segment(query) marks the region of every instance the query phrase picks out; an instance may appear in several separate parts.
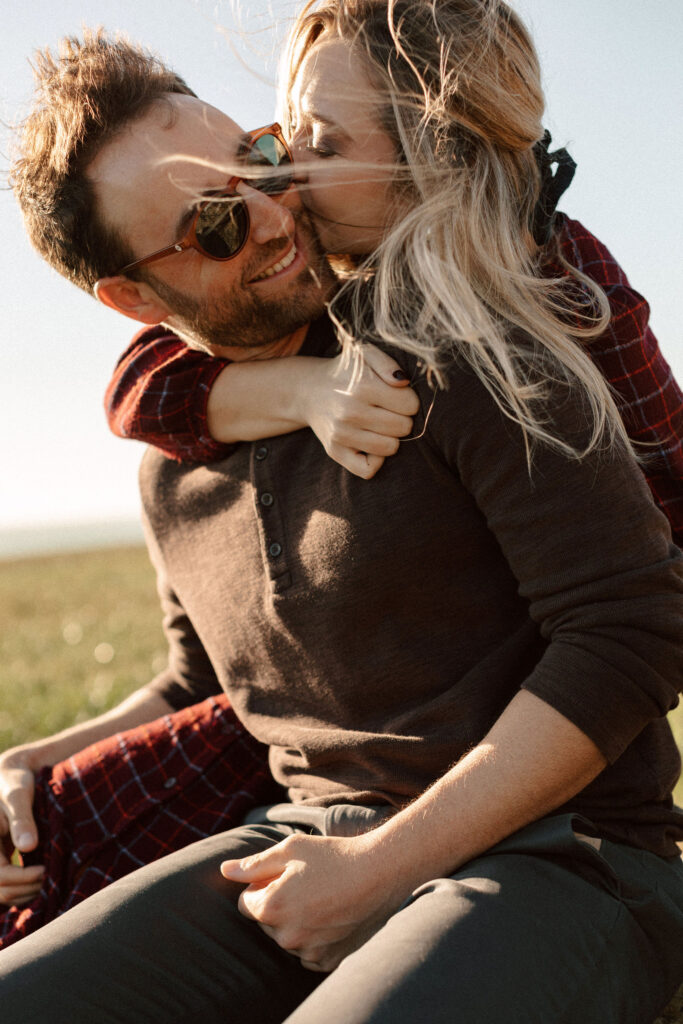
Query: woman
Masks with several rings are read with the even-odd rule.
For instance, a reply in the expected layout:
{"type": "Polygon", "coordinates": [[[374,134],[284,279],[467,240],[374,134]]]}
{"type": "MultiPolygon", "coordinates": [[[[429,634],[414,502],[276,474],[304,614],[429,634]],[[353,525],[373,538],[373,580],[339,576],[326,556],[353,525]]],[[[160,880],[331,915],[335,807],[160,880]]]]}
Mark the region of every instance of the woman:
{"type": "MultiPolygon", "coordinates": [[[[522,187],[533,169],[528,152],[530,143],[524,149],[524,155],[514,159],[504,148],[505,157],[496,161],[500,154],[493,153],[488,172],[484,173],[474,157],[472,165],[467,165],[466,170],[478,182],[477,195],[489,199],[489,210],[499,203],[500,224],[492,217],[480,227],[485,244],[468,246],[470,240],[478,241],[473,226],[482,208],[480,202],[470,215],[468,233],[460,238],[461,246],[457,252],[451,244],[451,231],[457,234],[458,226],[452,222],[446,231],[440,230],[440,219],[447,213],[441,201],[444,178],[455,177],[456,183],[461,171],[458,160],[448,153],[447,143],[437,131],[426,151],[434,154],[433,168],[427,163],[427,173],[407,155],[411,174],[407,181],[403,175],[396,191],[389,189],[389,202],[383,205],[383,213],[393,212],[393,207],[406,203],[407,211],[396,228],[389,227],[390,216],[372,223],[383,236],[385,227],[389,229],[386,240],[381,242],[379,256],[373,262],[372,305],[377,333],[382,340],[389,340],[403,349],[416,349],[416,337],[426,336],[430,344],[421,346],[416,354],[431,368],[433,376],[444,382],[447,376],[457,380],[463,366],[453,365],[452,348],[469,367],[470,380],[476,378],[475,388],[480,402],[486,401],[480,385],[493,394],[496,404],[522,434],[526,445],[527,462],[533,467],[536,459],[543,466],[549,465],[547,451],[557,449],[566,462],[568,475],[574,461],[596,467],[594,449],[606,436],[619,437],[623,432],[601,381],[596,381],[588,362],[581,359],[568,347],[566,334],[581,333],[581,329],[566,323],[572,306],[556,285],[543,282],[531,272],[533,258],[527,254],[531,249],[527,226],[533,207],[534,189],[525,194],[522,187]],[[387,303],[389,281],[395,290],[397,280],[416,300],[404,308],[405,318],[398,323],[393,310],[387,303]],[[566,398],[573,391],[578,393],[591,411],[592,426],[587,432],[578,425],[573,405],[575,398],[566,398]],[[438,218],[432,217],[425,225],[421,206],[415,206],[410,188],[422,186],[422,197],[427,203],[434,197],[433,210],[438,212],[438,218]],[[425,260],[426,269],[405,258],[406,240],[412,236],[425,260]],[[441,288],[435,299],[430,289],[443,283],[442,275],[458,289],[457,322],[450,308],[454,301],[450,291],[441,288]],[[558,412],[548,401],[548,394],[561,396],[567,403],[568,418],[564,420],[554,414],[558,412]],[[522,283],[529,287],[534,297],[529,314],[521,298],[522,283]],[[527,333],[514,337],[514,346],[509,345],[508,324],[523,326],[527,333]],[[446,168],[440,166],[438,158],[441,143],[446,146],[446,168]],[[512,182],[521,187],[506,190],[500,185],[512,182]],[[497,187],[488,194],[492,181],[497,187]],[[516,234],[509,226],[516,223],[516,234]],[[499,245],[493,244],[497,232],[499,245]],[[461,268],[466,259],[466,274],[461,268]],[[436,186],[430,194],[430,183],[436,186]],[[520,170],[523,164],[525,168],[525,175],[520,170]],[[481,171],[480,180],[475,174],[481,171]],[[504,171],[510,172],[507,180],[504,171]],[[496,165],[494,174],[491,165],[496,165]]],[[[333,11],[327,25],[324,20],[306,37],[312,20],[302,19],[298,38],[307,42],[307,54],[313,62],[314,72],[318,61],[330,58],[330,52],[310,46],[327,33],[329,38],[323,38],[323,45],[337,46],[333,58],[345,76],[349,73],[358,75],[359,86],[368,90],[368,81],[376,88],[372,75],[374,65],[351,68],[350,57],[356,57],[356,51],[349,51],[347,39],[351,38],[356,46],[365,38],[358,31],[368,31],[366,38],[372,39],[372,17],[381,7],[376,5],[345,6],[344,16],[338,20],[333,11]],[[342,49],[337,45],[340,39],[344,42],[342,49]],[[347,17],[357,11],[356,17],[347,17]]],[[[496,530],[497,517],[501,516],[504,497],[499,491],[501,476],[496,483],[497,494],[486,498],[475,475],[468,484],[477,503],[489,508],[494,515],[491,528],[496,530]]],[[[355,331],[358,320],[367,325],[365,292],[360,290],[353,296],[353,318],[344,312],[346,329],[355,331]]],[[[388,44],[390,58],[393,54],[397,66],[404,60],[409,72],[415,73],[416,54],[404,51],[403,38],[388,44]]],[[[613,824],[610,832],[608,805],[594,802],[595,817],[599,819],[598,834],[591,837],[599,843],[601,834],[614,835],[620,831],[613,824]]],[[[413,126],[402,123],[399,115],[397,121],[398,135],[405,150],[422,137],[413,126]]],[[[578,784],[576,776],[567,780],[566,800],[571,801],[575,793],[599,773],[599,769],[591,768],[578,784]]],[[[585,851],[593,845],[589,839],[585,848],[577,847],[573,855],[579,860],[584,860],[591,874],[597,869],[598,861],[585,851]]],[[[650,991],[643,1004],[653,1011],[666,994],[663,986],[659,991],[650,991]]],[[[648,843],[643,838],[643,822],[638,823],[638,814],[634,812],[634,835],[639,840],[635,844],[647,848],[648,843]]],[[[233,865],[225,869],[229,877],[250,881],[255,879],[233,865]]],[[[467,160],[477,146],[473,139],[466,139],[463,145],[463,160],[467,160]]],[[[441,405],[438,393],[434,405],[437,432],[443,429],[440,409],[441,405]]],[[[618,1016],[620,1010],[612,1004],[612,1019],[647,1019],[630,1010],[632,1017],[618,1016]]],[[[507,17],[507,8],[487,6],[486,15],[492,10],[496,18],[507,17]]],[[[439,15],[447,8],[462,10],[463,4],[438,4],[439,15]]],[[[503,825],[503,837],[520,825],[513,813],[513,827],[503,825]]],[[[407,93],[402,84],[391,96],[398,100],[407,93]]],[[[479,438],[486,440],[487,424],[476,422],[480,429],[479,438]]],[[[584,1017],[589,1011],[587,1007],[577,1007],[576,1013],[584,1017]]],[[[463,209],[467,209],[467,198],[460,184],[463,209]]],[[[484,22],[485,28],[500,29],[500,24],[484,22]]],[[[615,458],[619,459],[619,441],[615,440],[615,458]]],[[[572,307],[583,314],[581,300],[572,307]]],[[[409,95],[420,95],[414,83],[409,95]]],[[[447,456],[457,462],[459,455],[452,452],[447,456]]],[[[423,90],[429,97],[428,83],[422,82],[423,90]]],[[[439,104],[435,102],[434,108],[438,124],[439,104]]],[[[317,211],[319,217],[327,216],[324,208],[317,211]]],[[[387,63],[378,62],[379,70],[387,68],[387,63]]],[[[483,149],[494,149],[489,139],[483,149]]],[[[518,540],[507,536],[508,542],[517,544],[518,540]]],[[[429,393],[426,385],[421,384],[423,394],[429,393]]],[[[505,468],[504,457],[501,452],[501,469],[505,468]]],[[[556,803],[552,801],[546,811],[554,809],[556,803]]],[[[519,472],[516,477],[516,485],[521,486],[519,472]]],[[[520,1019],[529,1019],[522,1009],[520,1019]]],[[[396,75],[396,66],[391,66],[392,75],[396,75]]],[[[377,24],[381,29],[384,23],[379,18],[377,24]]],[[[503,532],[499,532],[500,541],[504,543],[503,532]]],[[[628,793],[620,792],[619,797],[628,797],[628,793]]],[[[503,92],[509,94],[509,82],[503,92]]],[[[543,541],[547,553],[547,535],[543,541]]],[[[307,116],[311,113],[304,108],[303,113],[307,116]]],[[[621,755],[612,750],[618,760],[621,755]]],[[[526,473],[533,472],[527,465],[526,473]]],[[[505,530],[510,530],[509,519],[505,530]]],[[[405,23],[412,28],[413,21],[405,23]]],[[[471,13],[476,9],[468,5],[471,13]]],[[[634,782],[634,795],[638,787],[634,782]]],[[[436,8],[429,13],[435,16],[436,8]]],[[[496,437],[502,436],[499,428],[496,437]]],[[[526,558],[532,557],[528,550],[526,558]]],[[[482,1019],[475,1016],[467,1019],[482,1019]]]]}
{"type": "MultiPolygon", "coordinates": [[[[505,22],[498,46],[512,46],[530,84],[525,108],[495,78],[500,52],[475,80],[471,97],[448,96],[448,82],[437,81],[425,110],[428,87],[413,72],[410,58],[397,62],[392,74],[403,74],[399,126],[386,110],[379,116],[394,128],[383,138],[376,132],[367,88],[355,93],[346,68],[307,59],[320,32],[344,21],[365,21],[358,47],[365,46],[372,85],[382,84],[392,43],[383,5],[368,4],[372,19],[347,5],[308,5],[291,43],[283,112],[299,170],[299,188],[327,252],[350,255],[355,265],[378,246],[371,268],[376,281],[374,319],[378,339],[423,357],[426,368],[436,371],[443,339],[458,336],[462,354],[476,363],[502,397],[514,376],[507,342],[497,336],[497,317],[536,326],[539,361],[550,358],[585,382],[598,433],[601,422],[621,433],[602,381],[574,342],[578,340],[616,393],[625,429],[643,460],[645,475],[680,544],[683,534],[683,398],[647,324],[648,308],[604,246],[579,224],[553,210],[572,177],[574,164],[564,151],[548,155],[549,136],[541,130],[542,98],[535,52],[520,23],[492,5],[476,3],[461,10],[439,9],[444,38],[458,40],[461,52],[449,46],[450,81],[465,68],[472,54],[487,46],[498,16],[505,22]],[[406,178],[407,159],[418,178],[404,187],[420,189],[420,209],[384,238],[395,211],[383,209],[388,174],[406,178]],[[510,137],[517,129],[516,156],[510,140],[477,138],[476,125],[465,125],[457,102],[490,104],[478,116],[499,118],[510,137]],[[474,134],[469,147],[491,148],[492,158],[475,187],[467,166],[446,155],[449,145],[464,154],[463,132],[474,134]],[[309,105],[326,100],[346,123],[341,144],[331,145],[331,129],[295,106],[303,97],[309,105]],[[398,155],[405,139],[415,138],[415,124],[420,124],[420,152],[398,155]],[[465,254],[479,277],[473,293],[458,254],[465,254]],[[554,301],[574,311],[573,327],[564,316],[559,329],[554,301]],[[492,293],[511,308],[487,311],[492,293]],[[435,295],[458,296],[460,301],[435,304],[435,295]],[[400,288],[410,290],[411,303],[400,303],[400,288]],[[477,311],[476,288],[488,297],[477,311]],[[425,329],[435,337],[415,341],[425,329]],[[462,31],[462,18],[470,21],[469,33],[462,31]],[[404,104],[418,90],[419,101],[404,104]],[[489,339],[480,347],[476,332],[489,339]],[[467,308],[472,322],[461,322],[467,308]],[[501,145],[506,157],[497,164],[501,145]],[[553,179],[551,163],[560,164],[553,179]],[[375,37],[366,35],[372,21],[375,37]]],[[[222,366],[218,361],[188,350],[161,328],[141,334],[123,356],[107,391],[107,410],[113,432],[154,443],[175,458],[204,462],[227,454],[225,445],[311,425],[332,457],[358,476],[371,477],[408,427],[406,419],[377,418],[376,408],[384,404],[403,417],[414,412],[392,374],[397,366],[366,343],[363,356],[375,373],[366,373],[351,408],[331,408],[330,383],[340,404],[339,366],[322,368],[310,359],[280,359],[277,365],[222,366]]],[[[418,51],[435,36],[428,3],[405,9],[406,42],[418,51]]],[[[345,303],[353,289],[353,279],[339,297],[345,303]]],[[[369,297],[364,287],[361,302],[367,310],[369,297]]],[[[402,5],[390,16],[401,21],[402,5]]]]}

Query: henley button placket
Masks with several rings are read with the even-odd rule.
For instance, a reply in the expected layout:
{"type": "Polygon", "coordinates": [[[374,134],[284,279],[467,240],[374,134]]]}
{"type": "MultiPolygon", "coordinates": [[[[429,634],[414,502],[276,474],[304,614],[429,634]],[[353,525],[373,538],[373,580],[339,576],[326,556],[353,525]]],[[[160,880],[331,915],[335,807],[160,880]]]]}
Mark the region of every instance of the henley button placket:
{"type": "Polygon", "coordinates": [[[274,469],[271,446],[255,443],[253,448],[252,477],[256,498],[256,505],[261,523],[260,535],[264,550],[265,560],[274,591],[277,593],[288,588],[291,584],[291,576],[285,562],[283,545],[280,539],[285,536],[284,525],[281,514],[282,510],[275,497],[277,483],[273,475],[274,469]]]}

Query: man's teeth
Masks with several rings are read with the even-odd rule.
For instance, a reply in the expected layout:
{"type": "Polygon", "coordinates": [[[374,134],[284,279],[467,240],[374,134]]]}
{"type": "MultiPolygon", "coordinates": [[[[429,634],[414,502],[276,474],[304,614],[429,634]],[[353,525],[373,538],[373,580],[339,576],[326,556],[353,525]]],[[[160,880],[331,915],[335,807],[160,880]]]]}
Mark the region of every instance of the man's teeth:
{"type": "Polygon", "coordinates": [[[297,254],[297,249],[295,245],[293,245],[289,253],[285,256],[277,263],[270,267],[254,278],[254,280],[259,280],[267,278],[288,267],[294,260],[297,254]]]}

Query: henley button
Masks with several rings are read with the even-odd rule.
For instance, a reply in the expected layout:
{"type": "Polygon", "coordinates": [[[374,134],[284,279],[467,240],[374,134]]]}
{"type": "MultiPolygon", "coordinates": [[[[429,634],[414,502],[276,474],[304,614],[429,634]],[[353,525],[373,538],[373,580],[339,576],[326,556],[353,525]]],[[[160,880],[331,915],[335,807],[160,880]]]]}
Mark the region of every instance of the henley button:
{"type": "Polygon", "coordinates": [[[268,448],[265,446],[260,446],[255,453],[255,458],[260,461],[264,460],[268,454],[268,448]]]}
{"type": "Polygon", "coordinates": [[[163,785],[165,789],[170,789],[176,786],[178,780],[174,777],[169,777],[171,778],[166,779],[163,785]]]}
{"type": "Polygon", "coordinates": [[[282,552],[282,547],[279,543],[275,542],[269,546],[269,555],[273,558],[279,557],[282,552]]]}
{"type": "Polygon", "coordinates": [[[260,497],[260,501],[263,506],[268,507],[272,506],[274,502],[274,498],[272,494],[268,492],[264,492],[260,497]]]}

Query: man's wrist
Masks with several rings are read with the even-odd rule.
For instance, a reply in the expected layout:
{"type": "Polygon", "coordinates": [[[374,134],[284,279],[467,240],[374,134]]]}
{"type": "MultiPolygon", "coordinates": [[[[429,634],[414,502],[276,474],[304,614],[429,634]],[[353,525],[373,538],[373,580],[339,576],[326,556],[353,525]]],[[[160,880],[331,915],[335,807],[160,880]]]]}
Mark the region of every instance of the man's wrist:
{"type": "Polygon", "coordinates": [[[385,825],[354,839],[357,854],[363,862],[362,875],[370,893],[382,891],[387,905],[394,907],[407,899],[417,886],[429,879],[421,872],[419,862],[410,855],[401,841],[400,831],[387,832],[385,825]]]}

